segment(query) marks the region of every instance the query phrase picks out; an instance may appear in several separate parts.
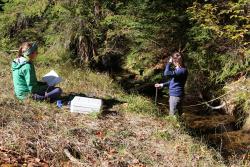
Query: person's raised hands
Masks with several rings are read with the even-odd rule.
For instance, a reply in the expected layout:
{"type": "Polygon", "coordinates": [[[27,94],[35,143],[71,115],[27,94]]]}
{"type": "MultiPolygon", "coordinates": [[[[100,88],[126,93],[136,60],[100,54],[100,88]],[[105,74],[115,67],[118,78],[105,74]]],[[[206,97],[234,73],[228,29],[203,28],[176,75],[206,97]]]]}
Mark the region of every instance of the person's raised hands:
{"type": "Polygon", "coordinates": [[[172,57],[170,57],[169,62],[170,63],[174,62],[173,61],[172,57]]]}

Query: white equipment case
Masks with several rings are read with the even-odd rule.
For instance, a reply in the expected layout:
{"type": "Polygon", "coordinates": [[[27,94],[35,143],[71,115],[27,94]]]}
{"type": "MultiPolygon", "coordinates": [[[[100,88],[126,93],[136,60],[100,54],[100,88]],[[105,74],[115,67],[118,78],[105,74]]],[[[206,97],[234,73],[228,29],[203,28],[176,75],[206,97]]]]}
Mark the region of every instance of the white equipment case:
{"type": "Polygon", "coordinates": [[[89,98],[85,97],[75,96],[73,100],[71,101],[70,106],[70,111],[73,112],[82,113],[86,114],[94,112],[100,112],[102,105],[102,101],[101,99],[89,98]]]}

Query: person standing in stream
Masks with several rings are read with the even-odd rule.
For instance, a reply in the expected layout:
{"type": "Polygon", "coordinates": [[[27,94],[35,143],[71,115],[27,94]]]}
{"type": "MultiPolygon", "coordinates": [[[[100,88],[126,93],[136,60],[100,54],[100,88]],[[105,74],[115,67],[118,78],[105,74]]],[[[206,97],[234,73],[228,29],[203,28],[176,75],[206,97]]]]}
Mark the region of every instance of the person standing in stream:
{"type": "Polygon", "coordinates": [[[37,56],[37,51],[38,47],[36,43],[23,42],[20,47],[17,58],[12,62],[12,70],[13,80],[15,95],[18,99],[23,100],[29,96],[30,95],[35,100],[48,100],[52,102],[58,99],[60,96],[62,92],[61,88],[51,86],[51,87],[46,84],[45,82],[41,82],[37,81],[37,79],[33,62],[37,56]]]}
{"type": "Polygon", "coordinates": [[[182,103],[184,95],[185,90],[184,89],[188,74],[188,71],[183,62],[183,59],[180,53],[179,52],[175,52],[170,58],[168,63],[167,64],[164,72],[164,76],[169,78],[171,79],[167,82],[163,83],[156,83],[155,86],[157,88],[161,88],[165,86],[169,85],[169,115],[181,115],[182,113],[182,103]],[[172,66],[173,64],[173,68],[172,66]]]}

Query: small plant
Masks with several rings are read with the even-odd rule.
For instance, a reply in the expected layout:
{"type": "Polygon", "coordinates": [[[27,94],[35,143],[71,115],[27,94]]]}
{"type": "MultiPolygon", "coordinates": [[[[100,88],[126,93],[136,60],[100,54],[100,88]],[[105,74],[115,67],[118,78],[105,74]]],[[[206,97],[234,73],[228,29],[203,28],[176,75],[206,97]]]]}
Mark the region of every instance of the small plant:
{"type": "Polygon", "coordinates": [[[153,136],[157,137],[156,138],[168,141],[172,140],[173,138],[169,132],[167,131],[159,131],[155,132],[153,136]]]}

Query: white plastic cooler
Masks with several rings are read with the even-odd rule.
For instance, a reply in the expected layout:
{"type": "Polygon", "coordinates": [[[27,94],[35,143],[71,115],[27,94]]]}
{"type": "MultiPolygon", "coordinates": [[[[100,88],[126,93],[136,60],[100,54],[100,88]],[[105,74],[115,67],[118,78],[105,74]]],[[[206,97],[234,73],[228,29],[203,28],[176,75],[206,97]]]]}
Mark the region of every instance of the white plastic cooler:
{"type": "Polygon", "coordinates": [[[94,112],[99,112],[101,109],[102,105],[102,101],[101,99],[89,98],[85,97],[75,96],[73,100],[71,102],[70,107],[70,111],[73,112],[82,113],[86,114],[94,112]]]}

